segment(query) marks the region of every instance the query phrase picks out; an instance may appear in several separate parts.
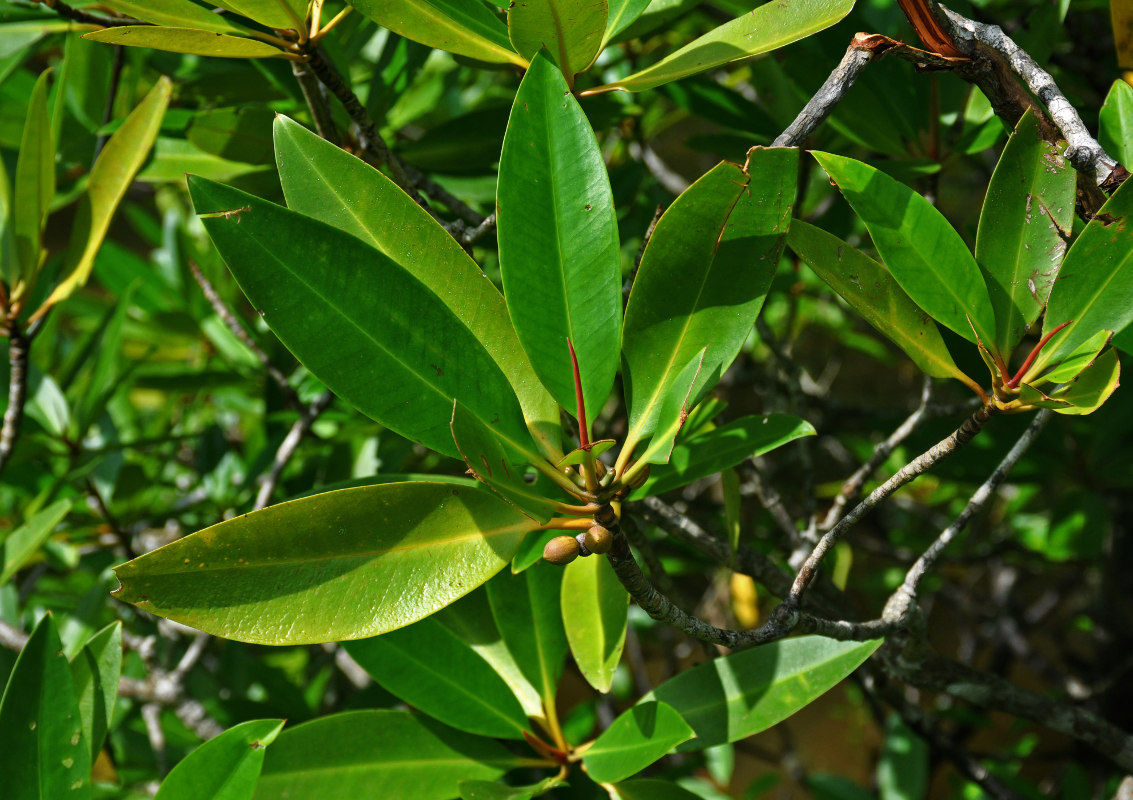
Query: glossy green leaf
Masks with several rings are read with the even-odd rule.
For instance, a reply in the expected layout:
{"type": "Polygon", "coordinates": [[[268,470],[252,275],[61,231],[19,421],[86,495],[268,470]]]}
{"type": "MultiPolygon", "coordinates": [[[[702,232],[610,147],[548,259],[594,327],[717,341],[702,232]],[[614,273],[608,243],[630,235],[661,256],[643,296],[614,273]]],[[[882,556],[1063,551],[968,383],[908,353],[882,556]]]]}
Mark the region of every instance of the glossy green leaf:
{"type": "Polygon", "coordinates": [[[574,75],[588,68],[599,52],[608,20],[608,0],[517,0],[508,6],[507,16],[509,37],[515,51],[530,61],[543,48],[560,69],[569,85],[573,85],[574,75]]]}
{"type": "Polygon", "coordinates": [[[984,343],[995,341],[994,317],[982,273],[964,241],[935,207],[908,187],[868,165],[845,157],[815,151],[814,156],[833,179],[866,226],[877,249],[893,277],[915,303],[937,321],[974,344],[977,334],[984,343]]]}
{"type": "Polygon", "coordinates": [[[793,220],[788,237],[788,244],[822,279],[876,329],[891,340],[908,355],[919,368],[930,376],[970,381],[957,367],[936,325],[909,297],[882,265],[839,238],[801,220],[793,220]]]}
{"type": "Polygon", "coordinates": [[[16,767],[4,770],[4,800],[45,800],[49,798],[74,798],[80,800],[91,797],[91,764],[89,746],[83,738],[81,718],[71,674],[52,615],[47,613],[39,622],[21,652],[9,677],[0,705],[0,750],[6,764],[16,767]]]}
{"type": "Polygon", "coordinates": [[[525,480],[523,464],[542,461],[531,445],[519,451],[512,443],[502,442],[492,429],[459,403],[455,401],[451,423],[452,436],[461,455],[470,472],[478,479],[537,522],[545,523],[554,515],[554,509],[550,499],[542,495],[536,487],[525,480]]]}
{"type": "Polygon", "coordinates": [[[576,448],[559,460],[556,465],[560,467],[566,466],[583,464],[586,459],[586,455],[588,452],[591,458],[597,458],[610,450],[613,446],[617,444],[617,440],[611,439],[604,439],[593,442],[586,448],[582,447],[576,448]]]}
{"type": "Polygon", "coordinates": [[[682,787],[671,781],[660,779],[638,779],[619,783],[614,786],[618,798],[622,800],[703,800],[702,796],[682,787]]]}
{"type": "Polygon", "coordinates": [[[890,713],[885,722],[885,739],[877,769],[877,778],[880,800],[919,800],[927,797],[929,781],[929,749],[927,743],[907,726],[896,713],[890,713]]]}
{"type": "Polygon", "coordinates": [[[138,20],[165,27],[198,29],[216,33],[246,35],[250,33],[251,29],[233,20],[230,16],[216,13],[209,9],[188,0],[102,0],[100,4],[138,20]]]}
{"type": "Polygon", "coordinates": [[[1066,250],[1074,215],[1075,171],[1061,154],[1061,148],[1043,140],[1037,118],[1029,110],[1020,121],[1002,154],[989,186],[980,219],[975,251],[977,261],[984,271],[995,320],[995,340],[983,343],[1004,362],[1008,361],[1012,351],[1041,313],[1046,304],[1066,250]]]}
{"type": "Polygon", "coordinates": [[[276,740],[286,721],[278,719],[266,719],[246,722],[235,726],[199,746],[172,769],[159,788],[155,800],[198,800],[203,797],[212,800],[250,800],[255,790],[268,747],[276,740]]]}
{"type": "Polygon", "coordinates": [[[645,696],[639,703],[657,700],[670,704],[696,732],[697,739],[681,749],[702,748],[742,739],[766,729],[791,715],[820,696],[852,672],[881,645],[881,639],[865,642],[842,642],[816,636],[802,636],[734,653],[702,664],[676,676],[645,696]]]}
{"type": "Polygon", "coordinates": [[[1125,80],[1117,79],[1113,83],[1100,110],[1099,121],[1099,141],[1109,154],[1123,164],[1133,163],[1133,88],[1125,80]]]}
{"type": "Polygon", "coordinates": [[[661,406],[679,374],[706,345],[707,350],[690,407],[717,381],[735,357],[751,329],[774,274],[783,237],[789,225],[796,188],[797,149],[760,147],[751,153],[746,174],[741,166],[724,161],[698,180],[676,199],[658,222],[641,261],[627,307],[623,334],[624,374],[629,385],[630,428],[625,445],[630,448],[656,428],[661,406]]]}
{"type": "Polygon", "coordinates": [[[386,255],[344,232],[238,190],[193,177],[188,184],[197,212],[207,215],[203,223],[243,290],[287,348],[335,393],[372,418],[436,451],[458,457],[449,426],[454,398],[459,398],[477,417],[492,422],[499,433],[517,442],[529,437],[517,401],[505,376],[466,326],[433,292],[386,255]]]}
{"type": "MultiPolygon", "coordinates": [[[[668,463],[675,445],[676,437],[684,426],[695,404],[695,394],[704,359],[708,348],[707,344],[671,381],[666,394],[662,399],[657,417],[659,421],[647,447],[636,460],[639,465],[668,463]]],[[[623,448],[623,453],[629,452],[623,448]]]]}
{"type": "Polygon", "coordinates": [[[70,666],[82,722],[83,738],[88,744],[92,765],[97,758],[107,733],[112,724],[122,663],[122,622],[114,622],[101,630],[89,639],[71,661],[70,666]]]}
{"type": "Polygon", "coordinates": [[[447,483],[400,483],[347,489],[295,500],[228,520],[154,551],[115,569],[122,586],[114,594],[145,610],[227,638],[267,644],[297,644],[364,638],[402,627],[431,614],[485,582],[511,559],[523,535],[535,527],[533,522],[485,489],[469,489],[447,483]]]}
{"type": "Polygon", "coordinates": [[[60,500],[35,514],[32,518],[15,530],[8,534],[0,545],[0,585],[7,583],[17,571],[23,567],[51,536],[55,528],[66,516],[72,505],[71,500],[60,500]]]}
{"type": "Polygon", "coordinates": [[[1067,254],[1052,292],[1044,320],[1043,335],[1066,321],[1074,321],[1053,337],[1035,362],[1035,367],[1040,369],[1065,357],[1103,329],[1121,333],[1133,320],[1133,303],[1128,302],[1133,293],[1133,189],[1127,180],[1105,204],[1074,242],[1067,254]]]}
{"type": "Polygon", "coordinates": [[[564,612],[562,620],[571,653],[584,679],[597,691],[605,693],[610,691],[615,670],[620,660],[625,640],[628,614],[628,594],[618,579],[607,559],[599,557],[577,558],[563,569],[561,605],[564,612]]]}
{"type": "Polygon", "coordinates": [[[196,29],[150,26],[122,26],[102,29],[84,35],[85,39],[116,45],[141,47],[170,52],[210,57],[233,58],[261,58],[282,56],[283,52],[279,47],[260,40],[196,29]]]}
{"type": "Polygon", "coordinates": [[[279,29],[296,29],[305,17],[308,4],[307,0],[214,0],[213,4],[232,11],[255,21],[267,27],[279,29]]]}
{"type": "Polygon", "coordinates": [[[547,543],[557,536],[563,535],[563,531],[555,530],[547,530],[543,531],[537,531],[524,539],[511,565],[511,572],[516,575],[525,571],[542,560],[542,554],[547,543]]]}
{"type": "Polygon", "coordinates": [[[1094,362],[1103,349],[1112,341],[1113,335],[1111,331],[1102,330],[1085,342],[1071,354],[1040,375],[1038,371],[1032,369],[1023,377],[1022,381],[1029,384],[1044,383],[1057,384],[1072,380],[1076,377],[1087,367],[1094,362]]]}
{"type": "Polygon", "coordinates": [[[561,427],[558,406],[537,378],[511,324],[503,297],[458,243],[431,216],[382,173],[285,117],[277,116],[275,124],[275,147],[280,178],[289,207],[350,233],[384,252],[429,288],[470,329],[506,375],[515,392],[531,433],[542,452],[553,458],[561,455],[561,427]]]}
{"type": "Polygon", "coordinates": [[[671,749],[695,736],[692,729],[673,708],[662,702],[643,702],[630,708],[618,717],[584,754],[583,761],[591,778],[600,782],[617,782],[636,774],[668,753],[671,749]]]}
{"type": "Polygon", "coordinates": [[[1112,394],[1118,386],[1120,375],[1120,367],[1116,349],[1110,348],[1103,353],[1071,382],[1048,394],[1024,384],[1021,396],[1024,401],[1037,406],[1052,408],[1058,413],[1070,415],[1087,415],[1098,409],[1112,394]]]}
{"type": "Polygon", "coordinates": [[[46,309],[68,297],[87,282],[115,211],[144,163],[155,140],[171,96],[172,83],[168,77],[162,76],[106,143],[91,170],[86,190],[81,198],[72,228],[70,244],[64,264],[64,278],[41,306],[37,314],[45,313],[46,309]]]}
{"type": "Polygon", "coordinates": [[[285,730],[267,752],[263,771],[255,793],[255,800],[284,800],[288,798],[413,798],[417,800],[448,800],[458,795],[457,783],[462,780],[492,780],[512,769],[526,763],[490,739],[459,732],[414,712],[382,709],[347,712],[328,716],[285,730]]]}
{"type": "Polygon", "coordinates": [[[487,584],[487,592],[494,620],[506,644],[527,680],[537,689],[545,707],[553,702],[568,646],[562,623],[561,596],[562,568],[541,562],[519,575],[503,574],[487,584]]]}
{"type": "Polygon", "coordinates": [[[641,15],[650,4],[650,0],[609,0],[608,7],[608,19],[601,45],[601,49],[628,27],[641,15]]]}
{"type": "Polygon", "coordinates": [[[591,94],[619,89],[637,92],[648,89],[729,63],[775,50],[831,26],[843,18],[853,8],[854,0],[772,0],[732,21],[720,26],[647,68],[621,79],[585,92],[591,94]]]}
{"type": "Polygon", "coordinates": [[[405,38],[439,49],[489,63],[509,63],[525,67],[528,61],[515,53],[511,46],[505,24],[491,13],[486,6],[475,0],[352,0],[352,4],[359,12],[405,38]]]}
{"type": "MultiPolygon", "coordinates": [[[[433,617],[455,634],[491,666],[494,671],[503,679],[520,703],[527,717],[542,717],[542,702],[538,692],[525,676],[504,641],[494,619],[486,588],[473,592],[441,610],[433,617]]],[[[532,538],[533,533],[524,539],[532,538]]]]}
{"type": "Polygon", "coordinates": [[[592,419],[598,414],[610,391],[617,368],[621,325],[621,279],[617,223],[608,176],[592,129],[576,100],[571,96],[561,73],[545,55],[535,57],[522,82],[513,108],[501,156],[497,203],[497,231],[505,297],[517,334],[537,373],[554,398],[572,414],[576,409],[573,375],[567,340],[572,341],[578,360],[586,406],[592,419]]]}
{"type": "Polygon", "coordinates": [[[45,70],[36,81],[30,98],[15,172],[13,220],[13,230],[17,255],[21,288],[12,290],[18,296],[29,290],[41,261],[41,237],[55,189],[55,148],[47,102],[47,86],[51,70],[45,70]]]}
{"type": "Polygon", "coordinates": [[[815,430],[811,424],[795,416],[784,414],[773,414],[764,416],[745,416],[713,430],[698,435],[676,445],[667,464],[654,467],[647,482],[631,494],[630,499],[638,499],[666,492],[734,466],[749,457],[759,456],[801,437],[815,435],[815,430]]]}
{"type": "Polygon", "coordinates": [[[382,687],[411,706],[456,729],[493,738],[523,739],[523,731],[531,728],[524,710],[501,676],[459,636],[436,618],[430,617],[404,628],[377,637],[346,643],[346,650],[382,687]]]}

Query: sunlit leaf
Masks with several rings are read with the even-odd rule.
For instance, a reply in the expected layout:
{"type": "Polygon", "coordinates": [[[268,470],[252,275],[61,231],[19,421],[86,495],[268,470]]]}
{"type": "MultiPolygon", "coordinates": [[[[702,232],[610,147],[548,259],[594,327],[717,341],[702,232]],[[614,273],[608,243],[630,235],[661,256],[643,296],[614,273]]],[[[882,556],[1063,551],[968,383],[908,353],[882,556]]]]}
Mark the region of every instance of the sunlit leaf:
{"type": "Polygon", "coordinates": [[[620,661],[626,634],[628,610],[628,595],[607,560],[601,557],[578,558],[564,569],[561,604],[563,611],[563,624],[571,653],[584,679],[599,692],[609,692],[616,667],[620,661]]]}
{"type": "Polygon", "coordinates": [[[524,675],[540,694],[545,706],[552,702],[561,676],[568,646],[562,622],[561,599],[562,569],[543,562],[518,575],[503,574],[487,584],[487,591],[493,616],[504,641],[524,675]]]}
{"type": "Polygon", "coordinates": [[[405,38],[439,49],[485,62],[515,64],[522,67],[527,66],[527,60],[515,53],[509,40],[506,25],[492,14],[485,5],[474,0],[352,0],[353,7],[366,16],[405,38]]]}
{"type": "Polygon", "coordinates": [[[507,13],[509,37],[516,52],[530,61],[541,48],[546,48],[548,55],[559,67],[569,84],[573,84],[574,75],[585,70],[599,53],[608,18],[607,0],[517,0],[509,4],[507,13]]]}
{"type": "Polygon", "coordinates": [[[278,718],[245,722],[235,726],[202,744],[176,765],[162,783],[154,800],[197,800],[208,797],[212,800],[251,800],[258,780],[268,747],[276,740],[285,723],[278,718]]]}
{"type": "Polygon", "coordinates": [[[617,782],[630,777],[661,758],[673,748],[695,737],[693,730],[672,707],[663,702],[641,702],[621,714],[602,734],[584,754],[583,761],[591,778],[600,782],[617,782]]]}
{"type": "Polygon", "coordinates": [[[188,28],[228,34],[247,35],[253,30],[226,15],[216,13],[189,0],[101,0],[100,4],[138,20],[157,25],[174,28],[188,28]]]}
{"type": "Polygon", "coordinates": [[[70,666],[82,723],[83,737],[89,747],[91,764],[97,759],[107,733],[112,725],[122,663],[122,622],[115,622],[105,627],[89,639],[71,661],[70,666]]]}
{"type": "Polygon", "coordinates": [[[401,483],[346,489],[287,502],[217,524],[118,567],[115,572],[122,584],[115,595],[148,611],[226,638],[268,644],[296,644],[362,638],[402,627],[431,614],[485,582],[511,559],[522,537],[536,524],[486,489],[469,489],[447,483],[401,483]]]}
{"type": "Polygon", "coordinates": [[[41,262],[41,237],[55,189],[55,147],[47,104],[47,86],[51,71],[46,69],[36,81],[30,99],[16,166],[13,201],[13,231],[19,271],[6,267],[4,271],[20,275],[12,294],[18,297],[29,290],[41,262]]]}
{"type": "Polygon", "coordinates": [[[279,47],[260,40],[195,29],[152,26],[122,26],[102,29],[86,34],[84,38],[94,41],[117,45],[151,48],[157,50],[210,57],[237,58],[261,58],[281,56],[283,52],[279,47]]]}

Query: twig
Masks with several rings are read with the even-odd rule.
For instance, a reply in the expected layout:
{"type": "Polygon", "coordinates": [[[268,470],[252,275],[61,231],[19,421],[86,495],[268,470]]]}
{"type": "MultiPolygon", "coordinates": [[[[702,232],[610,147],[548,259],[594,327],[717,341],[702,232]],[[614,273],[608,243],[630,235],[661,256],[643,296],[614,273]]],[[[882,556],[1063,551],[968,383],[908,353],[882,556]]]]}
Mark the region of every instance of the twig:
{"type": "MultiPolygon", "coordinates": [[[[121,45],[113,45],[114,55],[111,80],[102,122],[104,127],[110,123],[113,118],[114,106],[119,92],[123,67],[125,59],[125,48],[121,45]]],[[[92,162],[92,167],[98,158],[109,137],[108,133],[100,133],[96,140],[92,162]]]]}
{"type": "Polygon", "coordinates": [[[336,146],[340,145],[340,141],[334,121],[326,100],[325,91],[325,86],[314,74],[307,63],[299,61],[291,61],[292,69],[311,114],[318,136],[336,146]]]}
{"type": "Polygon", "coordinates": [[[763,475],[755,464],[753,459],[748,459],[739,465],[739,470],[747,483],[742,488],[746,494],[748,490],[756,495],[762,505],[770,514],[780,529],[787,537],[789,542],[796,543],[800,540],[800,533],[794,519],[783,503],[781,496],[775,488],[765,481],[763,475]]]}
{"type": "Polygon", "coordinates": [[[238,340],[244,344],[261,363],[267,373],[279,388],[288,407],[297,408],[301,406],[298,396],[284,375],[274,366],[266,353],[251,336],[195,262],[189,261],[189,268],[205,297],[215,312],[238,340]]]}
{"type": "Polygon", "coordinates": [[[16,442],[23,416],[27,387],[27,371],[30,341],[19,328],[17,322],[12,320],[9,335],[9,360],[10,370],[8,402],[0,429],[0,474],[9,460],[16,442]]]}
{"type": "Polygon", "coordinates": [[[858,495],[867,479],[888,457],[897,446],[913,433],[927,416],[933,388],[932,379],[926,375],[923,380],[920,402],[912,414],[882,442],[876,446],[870,458],[846,480],[819,527],[823,530],[828,530],[835,525],[846,505],[858,495]]]}
{"type": "Polygon", "coordinates": [[[55,11],[58,15],[76,22],[104,27],[114,27],[147,25],[149,24],[129,17],[109,17],[91,14],[83,10],[73,8],[61,0],[38,0],[51,10],[55,11]]]}
{"type": "Polygon", "coordinates": [[[458,241],[467,249],[489,233],[495,230],[496,224],[496,215],[493,213],[484,218],[482,222],[470,228],[464,228],[458,237],[458,241]]]}
{"type": "Polygon", "coordinates": [[[260,485],[254,505],[255,511],[266,507],[284,469],[294,454],[302,440],[310,430],[313,424],[334,399],[334,395],[327,389],[307,407],[300,411],[299,419],[294,423],[275,454],[271,468],[260,480],[260,485]]]}
{"type": "MultiPolygon", "coordinates": [[[[137,554],[131,544],[130,537],[110,511],[108,506],[93,479],[88,477],[85,481],[89,497],[93,500],[103,519],[110,528],[114,537],[130,558],[135,558],[137,554]]],[[[79,450],[76,446],[76,456],[79,450]]]]}
{"type": "Polygon", "coordinates": [[[813,132],[829,115],[837,104],[841,101],[868,64],[892,45],[886,37],[874,37],[859,33],[854,38],[841,61],[792,122],[772,143],[771,147],[793,147],[802,146],[813,132]]]}

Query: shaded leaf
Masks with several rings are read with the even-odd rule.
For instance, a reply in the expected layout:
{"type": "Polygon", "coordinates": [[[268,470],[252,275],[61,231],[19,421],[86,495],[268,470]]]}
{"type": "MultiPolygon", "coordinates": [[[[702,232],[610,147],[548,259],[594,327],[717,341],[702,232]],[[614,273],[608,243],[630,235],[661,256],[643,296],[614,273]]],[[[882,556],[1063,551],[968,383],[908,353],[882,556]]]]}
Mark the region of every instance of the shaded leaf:
{"type": "Polygon", "coordinates": [[[584,71],[596,57],[601,47],[608,18],[607,0],[517,0],[509,4],[507,14],[509,37],[515,51],[530,61],[540,49],[546,48],[548,55],[560,69],[569,85],[573,85],[574,75],[584,71]]]}
{"type": "Polygon", "coordinates": [[[546,56],[537,56],[524,77],[513,107],[501,157],[497,204],[497,225],[500,263],[507,304],[516,332],[538,375],[553,397],[573,414],[576,409],[572,364],[566,340],[572,341],[577,355],[586,407],[596,417],[610,391],[617,367],[621,325],[620,257],[617,226],[609,180],[593,131],[576,100],[571,96],[561,73],[546,56]]]}
{"type": "Polygon", "coordinates": [[[438,452],[458,456],[449,426],[456,397],[481,419],[493,423],[498,434],[518,442],[530,440],[517,401],[505,376],[466,326],[429,289],[386,255],[341,231],[238,190],[198,178],[189,179],[190,194],[198,213],[208,214],[203,223],[242,289],[290,351],[335,393],[372,418],[438,452]]]}
{"type": "Polygon", "coordinates": [[[18,766],[4,771],[4,800],[42,800],[46,798],[74,798],[80,800],[91,797],[90,769],[91,765],[89,747],[82,734],[82,724],[72,677],[52,615],[48,613],[43,616],[22,650],[9,677],[0,705],[0,748],[6,764],[18,766]]]}
{"type": "Polygon", "coordinates": [[[704,35],[649,67],[619,80],[584,92],[590,94],[615,90],[642,91],[732,62],[771,51],[822,30],[838,22],[853,8],[854,0],[772,0],[704,35]]]}
{"type": "Polygon", "coordinates": [[[170,52],[212,57],[235,58],[256,58],[277,57],[283,54],[279,47],[260,40],[196,29],[152,26],[122,26],[102,29],[84,35],[85,39],[116,45],[143,47],[170,52]]]}
{"type": "Polygon", "coordinates": [[[881,800],[916,800],[927,797],[929,777],[929,750],[926,742],[906,725],[896,713],[890,713],[885,720],[885,738],[877,769],[877,782],[881,800]]]}
{"type": "Polygon", "coordinates": [[[478,60],[493,63],[509,63],[524,67],[528,61],[513,51],[505,24],[493,15],[483,3],[466,0],[352,0],[352,4],[359,12],[399,35],[432,47],[478,60]]]}
{"type": "Polygon", "coordinates": [[[702,664],[676,676],[645,696],[638,704],[657,699],[672,706],[695,731],[698,738],[683,750],[708,747],[745,738],[783,720],[827,691],[853,671],[880,646],[881,640],[865,642],[842,642],[815,636],[802,636],[739,652],[702,664]]]}
{"type": "Polygon", "coordinates": [[[702,800],[701,796],[670,781],[659,779],[638,779],[619,783],[614,786],[617,796],[623,800],[702,800]]]}
{"type": "Polygon", "coordinates": [[[284,29],[295,29],[306,16],[307,0],[213,0],[214,4],[232,11],[255,21],[269,28],[284,29]]]}
{"type": "Polygon", "coordinates": [[[1108,153],[1122,164],[1133,163],[1133,87],[1123,80],[1119,79],[1114,81],[1101,108],[1099,118],[1099,141],[1108,153]]]}
{"type": "Polygon", "coordinates": [[[564,611],[562,621],[571,653],[584,679],[597,691],[605,693],[610,691],[615,670],[620,660],[625,640],[628,614],[628,595],[606,558],[598,557],[576,559],[563,570],[561,607],[564,611]]]}
{"type": "Polygon", "coordinates": [[[493,738],[523,739],[523,731],[530,727],[522,707],[501,676],[456,633],[433,616],[377,637],[346,643],[347,652],[384,688],[411,706],[456,729],[493,738]]]}
{"type": "Polygon", "coordinates": [[[51,70],[45,70],[36,81],[29,101],[15,173],[13,219],[13,233],[19,268],[15,273],[20,277],[13,287],[13,297],[19,297],[30,290],[41,262],[41,237],[55,190],[55,146],[47,104],[47,85],[51,70]]]}
{"type": "Polygon", "coordinates": [[[85,192],[80,200],[63,269],[64,278],[33,316],[40,316],[53,305],[65,299],[86,283],[94,266],[94,259],[104,239],[116,209],[137,175],[155,140],[171,96],[172,84],[168,77],[162,76],[106,143],[91,170],[85,192]]]}
{"type": "MultiPolygon", "coordinates": [[[[652,435],[648,446],[635,463],[642,465],[668,463],[675,445],[676,437],[683,428],[695,404],[694,397],[707,349],[707,345],[671,380],[671,384],[667,389],[667,394],[662,400],[657,417],[660,423],[652,435]]],[[[624,476],[623,480],[633,477],[627,472],[624,476]]],[[[637,472],[632,466],[630,470],[637,472]]]]}
{"type": "Polygon", "coordinates": [[[608,7],[608,18],[600,49],[604,49],[607,44],[636,20],[650,4],[650,0],[609,0],[608,7]]]}
{"type": "Polygon", "coordinates": [[[600,782],[616,782],[632,776],[661,758],[676,746],[695,737],[693,730],[672,707],[662,702],[643,702],[630,708],[618,717],[584,754],[583,761],[591,778],[600,782]]]}
{"type": "Polygon", "coordinates": [[[89,746],[91,763],[96,760],[112,723],[122,663],[122,622],[115,622],[105,627],[89,639],[71,661],[70,666],[82,723],[83,737],[89,746]]]}
{"type": "Polygon", "coordinates": [[[933,377],[957,379],[970,384],[971,380],[957,368],[936,325],[929,316],[915,304],[882,265],[837,237],[801,220],[793,220],[787,243],[824,281],[872,325],[904,351],[922,371],[933,377]]]}
{"type": "Polygon", "coordinates": [[[35,514],[32,518],[5,537],[0,548],[0,585],[7,583],[28,561],[50,537],[58,523],[62,521],[71,509],[72,504],[71,500],[60,500],[35,514]]]}
{"type": "Polygon", "coordinates": [[[654,468],[645,484],[631,494],[629,499],[638,499],[666,492],[734,466],[749,457],[759,456],[803,436],[816,435],[813,426],[800,418],[785,414],[774,414],[763,416],[746,416],[708,432],[692,437],[675,445],[668,463],[654,468]]]}
{"type": "Polygon", "coordinates": [[[287,729],[268,750],[262,774],[254,796],[258,800],[281,800],[299,797],[366,797],[413,798],[417,800],[447,800],[457,795],[457,783],[462,780],[492,780],[525,762],[493,741],[454,730],[413,712],[390,710],[367,710],[336,714],[287,729]]]}
{"type": "Polygon", "coordinates": [[[271,161],[273,149],[272,142],[272,127],[275,114],[266,106],[248,105],[244,106],[201,110],[195,114],[186,133],[187,138],[200,150],[233,161],[258,164],[271,161]]]}
{"type": "Polygon", "coordinates": [[[994,319],[982,273],[966,244],[936,208],[921,196],[887,175],[863,163],[832,154],[815,152],[815,157],[831,177],[865,225],[891,274],[914,302],[936,320],[974,344],[977,334],[984,343],[995,341],[994,319]]]}
{"type": "Polygon", "coordinates": [[[172,769],[159,788],[155,800],[198,800],[203,797],[212,800],[250,800],[255,790],[268,747],[275,741],[284,727],[285,721],[280,719],[246,721],[229,729],[199,746],[172,769]]]}
{"type": "Polygon", "coordinates": [[[251,33],[251,29],[233,20],[229,16],[215,13],[211,10],[188,0],[103,0],[100,4],[141,21],[172,28],[189,28],[222,33],[245,35],[251,33]]]}
{"type": "Polygon", "coordinates": [[[460,797],[464,800],[526,800],[543,795],[554,787],[564,783],[558,776],[552,776],[537,783],[523,786],[512,786],[499,782],[480,781],[472,780],[459,782],[460,797]]]}
{"type": "Polygon", "coordinates": [[[520,575],[503,574],[487,584],[487,593],[497,628],[523,674],[539,693],[545,707],[553,703],[568,646],[563,626],[560,599],[563,569],[541,562],[520,575]]]}
{"type": "Polygon", "coordinates": [[[154,551],[115,569],[122,586],[114,594],[145,610],[227,638],[268,644],[298,644],[364,638],[402,627],[431,614],[480,585],[506,564],[534,523],[488,491],[441,483],[400,483],[347,489],[295,500],[228,520],[154,551]]]}
{"type": "Polygon", "coordinates": [[[1017,126],[1001,156],[989,186],[981,214],[975,252],[977,261],[984,271],[995,320],[995,340],[983,343],[1004,362],[1008,362],[1012,351],[1041,313],[1046,304],[1066,250],[1066,239],[1072,226],[1074,213],[1075,171],[1060,153],[1061,148],[1043,140],[1038,120],[1029,109],[1017,126]]]}

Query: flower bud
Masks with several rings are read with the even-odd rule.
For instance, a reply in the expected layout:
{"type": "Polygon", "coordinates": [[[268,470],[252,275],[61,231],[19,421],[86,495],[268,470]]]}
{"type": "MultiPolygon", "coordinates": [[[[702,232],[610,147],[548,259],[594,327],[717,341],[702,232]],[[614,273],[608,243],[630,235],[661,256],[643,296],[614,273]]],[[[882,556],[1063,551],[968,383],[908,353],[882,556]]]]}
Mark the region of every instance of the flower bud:
{"type": "Polygon", "coordinates": [[[604,554],[610,551],[612,544],[612,534],[608,529],[600,525],[594,525],[583,534],[585,546],[593,553],[604,554]]]}
{"type": "Polygon", "coordinates": [[[546,544],[543,553],[544,560],[557,565],[566,565],[575,559],[579,554],[579,545],[574,537],[564,535],[553,538],[546,544]]]}

